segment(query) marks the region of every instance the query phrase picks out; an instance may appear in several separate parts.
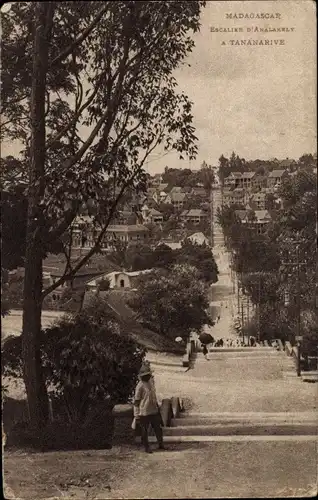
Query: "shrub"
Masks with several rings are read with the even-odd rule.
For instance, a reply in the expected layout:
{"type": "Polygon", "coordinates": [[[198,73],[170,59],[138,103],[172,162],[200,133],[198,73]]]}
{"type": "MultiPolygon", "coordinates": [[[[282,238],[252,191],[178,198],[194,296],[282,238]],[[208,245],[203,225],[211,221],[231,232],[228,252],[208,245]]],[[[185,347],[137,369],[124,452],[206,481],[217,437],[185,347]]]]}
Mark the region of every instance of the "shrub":
{"type": "MultiPolygon", "coordinates": [[[[79,314],[66,316],[49,328],[42,330],[40,340],[43,368],[47,386],[51,389],[53,397],[59,401],[64,408],[70,422],[84,423],[93,409],[102,404],[111,409],[115,404],[128,402],[136,385],[138,372],[146,351],[138,345],[133,339],[121,332],[120,327],[114,320],[107,311],[106,306],[100,299],[95,299],[91,305],[79,314]]],[[[3,348],[3,371],[4,375],[22,378],[21,337],[7,339],[3,348]]]]}

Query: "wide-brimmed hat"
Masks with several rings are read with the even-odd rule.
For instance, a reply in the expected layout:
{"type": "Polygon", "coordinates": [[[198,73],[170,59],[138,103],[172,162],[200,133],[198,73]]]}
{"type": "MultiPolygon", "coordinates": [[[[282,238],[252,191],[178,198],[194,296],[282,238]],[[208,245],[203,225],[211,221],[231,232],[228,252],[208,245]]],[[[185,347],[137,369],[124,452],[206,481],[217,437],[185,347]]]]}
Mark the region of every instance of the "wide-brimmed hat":
{"type": "Polygon", "coordinates": [[[150,364],[146,363],[142,365],[139,372],[139,377],[145,376],[148,375],[152,375],[152,370],[151,372],[150,364]]]}

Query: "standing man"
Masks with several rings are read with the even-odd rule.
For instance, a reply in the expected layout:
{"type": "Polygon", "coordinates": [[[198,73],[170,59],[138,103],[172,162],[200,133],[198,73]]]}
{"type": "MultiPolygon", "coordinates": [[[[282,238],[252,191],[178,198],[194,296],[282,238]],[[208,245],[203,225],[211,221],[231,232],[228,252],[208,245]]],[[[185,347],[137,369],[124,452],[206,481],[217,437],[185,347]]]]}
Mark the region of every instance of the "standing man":
{"type": "Polygon", "coordinates": [[[163,443],[162,420],[156,395],[153,376],[149,364],[143,364],[138,375],[140,380],[136,388],[134,402],[134,417],[140,422],[142,443],[147,453],[153,453],[149,446],[148,435],[148,428],[150,423],[155,433],[160,450],[165,449],[163,443]]]}

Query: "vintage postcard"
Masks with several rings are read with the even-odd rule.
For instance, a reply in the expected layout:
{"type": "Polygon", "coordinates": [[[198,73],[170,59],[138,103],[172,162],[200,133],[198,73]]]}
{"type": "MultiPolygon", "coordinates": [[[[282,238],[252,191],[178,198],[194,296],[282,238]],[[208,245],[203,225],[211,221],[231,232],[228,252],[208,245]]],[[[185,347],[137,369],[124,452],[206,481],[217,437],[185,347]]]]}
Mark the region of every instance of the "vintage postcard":
{"type": "Polygon", "coordinates": [[[316,275],[317,251],[317,73],[316,5],[312,0],[204,1],[157,1],[45,2],[4,2],[1,8],[1,251],[2,445],[4,497],[14,499],[250,498],[309,497],[317,496],[318,294],[316,275]]]}

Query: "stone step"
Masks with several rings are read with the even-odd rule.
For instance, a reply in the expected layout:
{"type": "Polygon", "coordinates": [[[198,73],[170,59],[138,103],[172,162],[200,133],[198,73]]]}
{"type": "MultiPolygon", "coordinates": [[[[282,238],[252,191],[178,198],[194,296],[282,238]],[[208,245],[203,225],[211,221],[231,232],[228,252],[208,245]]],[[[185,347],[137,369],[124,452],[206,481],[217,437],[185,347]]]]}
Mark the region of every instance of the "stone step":
{"type": "Polygon", "coordinates": [[[264,418],[266,419],[271,418],[275,418],[279,419],[284,418],[298,418],[304,420],[308,420],[317,418],[317,411],[295,412],[267,412],[262,412],[190,412],[179,418],[219,418],[225,419],[236,418],[243,419],[264,418]]]}
{"type": "Polygon", "coordinates": [[[303,381],[314,382],[318,382],[318,371],[314,371],[310,372],[303,372],[301,373],[301,377],[303,381]]]}
{"type": "MultiPolygon", "coordinates": [[[[277,441],[300,442],[317,442],[317,435],[312,435],[229,435],[203,436],[199,435],[175,436],[164,436],[164,443],[175,443],[198,442],[237,442],[260,441],[277,441]]],[[[155,436],[149,436],[149,443],[157,443],[155,436]]],[[[135,440],[140,443],[140,437],[135,440]]]]}
{"type": "Polygon", "coordinates": [[[275,435],[313,435],[317,434],[317,422],[291,423],[276,423],[272,422],[267,424],[226,424],[179,426],[175,427],[167,427],[163,429],[164,436],[181,436],[192,435],[211,436],[216,435],[220,436],[231,435],[264,435],[268,434],[275,435]]]}
{"type": "Polygon", "coordinates": [[[291,424],[298,423],[300,424],[305,423],[318,424],[318,417],[316,414],[307,416],[299,415],[273,415],[267,416],[260,414],[262,415],[247,416],[233,416],[221,417],[217,415],[208,417],[193,417],[187,415],[183,417],[172,419],[172,427],[196,426],[223,425],[265,425],[270,423],[281,424],[291,424]]]}
{"type": "Polygon", "coordinates": [[[243,347],[209,347],[208,349],[210,353],[215,352],[219,352],[217,353],[224,352],[228,353],[241,352],[245,352],[250,354],[257,353],[257,354],[262,353],[268,353],[278,355],[280,355],[280,351],[278,351],[275,349],[271,347],[260,346],[258,347],[245,347],[241,346],[243,347]]]}

